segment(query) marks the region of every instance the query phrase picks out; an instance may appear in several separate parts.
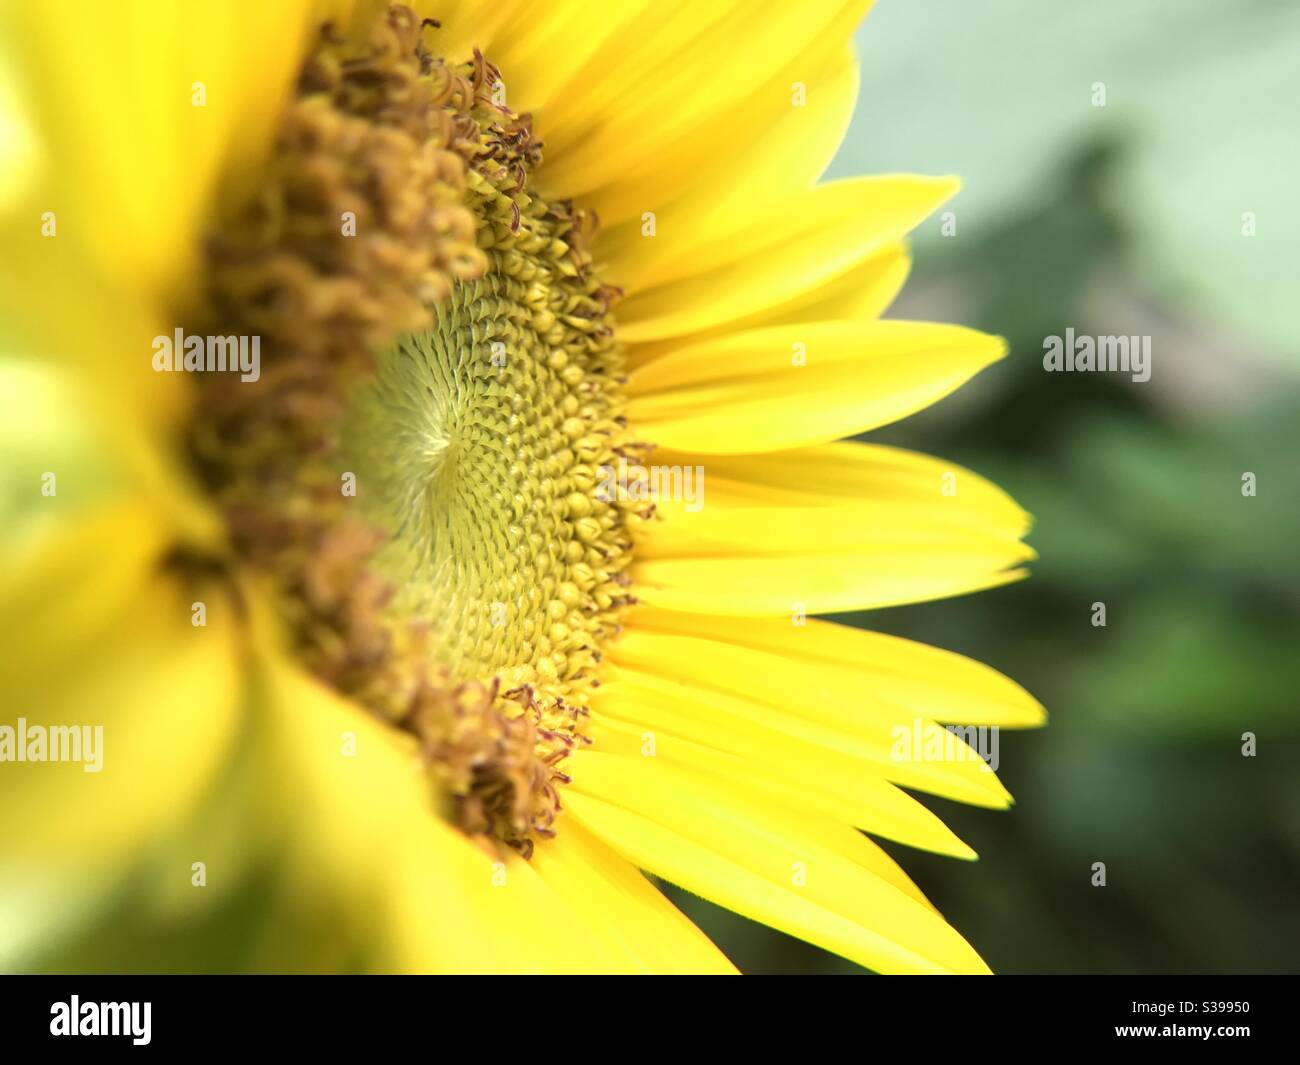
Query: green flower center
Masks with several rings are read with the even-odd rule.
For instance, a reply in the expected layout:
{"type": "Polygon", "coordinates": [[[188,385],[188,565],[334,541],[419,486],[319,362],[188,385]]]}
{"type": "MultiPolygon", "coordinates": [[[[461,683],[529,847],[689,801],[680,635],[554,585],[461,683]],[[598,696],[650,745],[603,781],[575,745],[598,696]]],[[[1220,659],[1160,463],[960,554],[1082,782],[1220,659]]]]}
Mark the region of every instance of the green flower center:
{"type": "Polygon", "coordinates": [[[600,465],[608,465],[619,436],[617,364],[601,301],[585,293],[586,283],[560,271],[567,261],[549,257],[563,242],[524,238],[506,254],[492,252],[487,277],[458,285],[438,309],[433,330],[407,336],[381,357],[375,379],[356,395],[345,422],[340,461],[355,466],[360,509],[371,523],[391,533],[373,563],[395,586],[394,611],[430,622],[440,660],[458,680],[497,676],[507,691],[527,685],[553,699],[574,698],[576,682],[590,674],[615,606],[626,599],[620,573],[632,544],[617,504],[596,498],[600,465]],[[539,250],[518,252],[522,243],[539,250]]]}

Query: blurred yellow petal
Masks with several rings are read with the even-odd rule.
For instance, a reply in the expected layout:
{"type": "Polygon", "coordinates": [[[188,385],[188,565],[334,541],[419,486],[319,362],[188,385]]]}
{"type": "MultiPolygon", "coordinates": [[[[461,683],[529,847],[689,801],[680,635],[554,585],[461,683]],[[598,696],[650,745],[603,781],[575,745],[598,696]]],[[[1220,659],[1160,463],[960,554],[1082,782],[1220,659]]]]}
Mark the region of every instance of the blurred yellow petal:
{"type": "MultiPolygon", "coordinates": [[[[303,923],[314,910],[318,925],[343,918],[351,923],[337,934],[368,943],[387,968],[465,972],[528,967],[538,945],[528,921],[530,877],[506,877],[511,889],[493,891],[493,863],[489,857],[439,819],[411,737],[396,732],[269,651],[270,638],[263,634],[250,727],[263,768],[259,815],[261,833],[276,841],[284,870],[283,905],[303,923]]],[[[313,956],[287,932],[264,943],[265,968],[313,956]]]]}
{"type": "Polygon", "coordinates": [[[883,972],[986,972],[986,967],[968,944],[927,905],[843,852],[846,847],[830,847],[825,834],[810,827],[810,816],[795,813],[730,780],[724,785],[660,760],[583,751],[574,757],[575,778],[569,802],[570,813],[597,831],[628,859],[663,878],[729,908],[883,972]]]}
{"type": "MultiPolygon", "coordinates": [[[[128,370],[108,376],[114,383],[105,389],[73,367],[32,358],[11,358],[0,352],[0,447],[7,459],[0,473],[0,517],[4,518],[0,542],[11,557],[24,544],[65,521],[76,521],[79,508],[130,498],[168,536],[191,545],[220,546],[225,532],[215,511],[185,468],[181,448],[166,446],[170,436],[161,426],[150,426],[119,404],[121,388],[137,378],[128,370]]],[[[145,389],[163,376],[150,373],[142,380],[145,389]]]]}
{"type": "Polygon", "coordinates": [[[267,4],[254,0],[209,4],[159,4],[130,0],[114,5],[78,1],[59,8],[57,17],[40,5],[6,5],[0,19],[0,39],[23,42],[10,57],[23,83],[40,88],[25,99],[41,148],[40,190],[26,217],[6,220],[5,234],[23,233],[18,261],[39,250],[64,256],[86,255],[125,290],[149,296],[183,293],[194,283],[201,228],[214,200],[217,171],[249,172],[264,153],[305,44],[311,5],[303,0],[267,4]],[[42,241],[39,231],[44,210],[57,214],[58,236],[42,241]]]}
{"type": "Polygon", "coordinates": [[[556,839],[537,849],[532,864],[550,888],[568,901],[573,911],[634,963],[635,970],[650,973],[730,973],[736,971],[727,958],[634,867],[576,820],[565,820],[556,839]]]}
{"type": "Polygon", "coordinates": [[[0,525],[4,552],[12,556],[68,516],[68,511],[101,503],[123,489],[122,479],[76,401],[73,386],[66,373],[33,359],[0,358],[0,450],[6,458],[0,468],[0,525]]]}
{"type": "MultiPolygon", "coordinates": [[[[537,6],[524,0],[417,0],[406,5],[422,18],[435,20],[439,27],[429,38],[431,48],[438,54],[454,62],[470,61],[475,48],[495,59],[503,42],[509,41],[507,30],[511,19],[537,6]]],[[[368,0],[368,6],[379,12],[386,10],[389,5],[385,0],[368,0]]]]}
{"type": "MultiPolygon", "coordinates": [[[[356,936],[374,936],[382,968],[446,972],[604,972],[677,969],[725,971],[725,958],[632,867],[577,830],[550,844],[530,863],[513,853],[495,858],[437,817],[428,780],[409,739],[272,656],[262,666],[263,690],[256,728],[274,785],[261,800],[262,829],[281,837],[292,873],[289,900],[294,906],[323,906],[322,896],[338,895],[347,901],[346,914],[362,915],[356,936]]],[[[268,964],[297,952],[292,943],[273,938],[266,948],[268,964]]]]}
{"type": "Polygon", "coordinates": [[[27,558],[22,573],[6,575],[0,587],[0,627],[9,642],[0,677],[7,717],[0,725],[15,727],[21,717],[29,727],[80,726],[102,729],[101,769],[86,772],[86,762],[6,762],[0,775],[4,866],[19,869],[32,862],[47,871],[113,868],[175,824],[206,787],[233,739],[240,679],[237,621],[232,603],[223,597],[206,603],[206,626],[192,625],[193,595],[158,570],[164,542],[149,513],[125,507],[100,511],[53,536],[27,558]]]}

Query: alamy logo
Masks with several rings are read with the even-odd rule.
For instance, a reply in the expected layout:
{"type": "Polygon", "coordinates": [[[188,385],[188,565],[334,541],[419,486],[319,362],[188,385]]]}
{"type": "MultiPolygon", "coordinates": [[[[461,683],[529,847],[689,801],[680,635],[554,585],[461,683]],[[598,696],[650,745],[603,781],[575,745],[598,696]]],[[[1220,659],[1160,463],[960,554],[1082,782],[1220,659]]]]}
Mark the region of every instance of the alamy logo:
{"type": "Polygon", "coordinates": [[[54,1002],[51,1007],[50,1034],[56,1036],[131,1036],[134,1045],[148,1045],[151,1039],[151,1003],[105,1002],[81,1002],[78,995],[73,995],[69,1002],[54,1002]]]}
{"type": "Polygon", "coordinates": [[[260,376],[260,336],[217,336],[185,335],[183,330],[177,327],[173,336],[158,335],[153,340],[153,369],[157,372],[238,372],[242,382],[256,382],[260,376]]]}
{"type": "Polygon", "coordinates": [[[702,509],[704,501],[704,466],[656,465],[649,466],[631,465],[621,456],[616,466],[600,466],[599,471],[599,483],[595,492],[597,498],[607,502],[616,500],[653,501],[660,499],[684,501],[686,511],[694,513],[702,509]]]}
{"type": "Polygon", "coordinates": [[[964,726],[954,725],[940,726],[916,717],[909,725],[896,725],[891,728],[891,758],[896,762],[943,762],[950,763],[971,761],[980,763],[983,770],[996,772],[1000,763],[1000,728],[996,726],[964,726]]]}
{"type": "Polygon", "coordinates": [[[1064,337],[1052,335],[1045,338],[1043,366],[1047,372],[1072,372],[1103,371],[1131,373],[1133,382],[1144,383],[1151,377],[1151,336],[1076,336],[1072,327],[1067,329],[1064,337]]]}
{"type": "Polygon", "coordinates": [[[16,726],[0,725],[0,762],[81,762],[85,772],[97,773],[103,768],[103,725],[29,725],[24,717],[18,717],[16,726]]]}

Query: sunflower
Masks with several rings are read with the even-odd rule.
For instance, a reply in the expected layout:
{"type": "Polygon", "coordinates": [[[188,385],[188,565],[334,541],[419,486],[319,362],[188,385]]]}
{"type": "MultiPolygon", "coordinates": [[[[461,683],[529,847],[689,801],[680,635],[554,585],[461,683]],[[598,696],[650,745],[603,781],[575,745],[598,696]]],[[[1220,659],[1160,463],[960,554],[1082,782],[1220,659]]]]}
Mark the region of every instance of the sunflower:
{"type": "Polygon", "coordinates": [[[1044,716],[1035,700],[995,671],[945,651],[817,619],[814,615],[928,600],[1002,585],[1024,575],[1026,514],[996,487],[949,463],[848,438],[927,407],[1005,353],[1002,341],[958,326],[881,319],[910,267],[904,236],[957,189],[953,179],[889,176],[818,183],[845,130],[859,85],[849,39],[868,3],[444,2],[410,7],[338,3],[10,5],[0,41],[0,209],[7,551],[0,579],[4,704],[27,735],[102,725],[101,764],[20,757],[15,727],[0,775],[0,879],[11,958],[129,909],[175,930],[255,889],[272,909],[236,963],[250,968],[481,971],[727,971],[731,964],[659,891],[653,876],[882,972],[983,971],[983,962],[871,836],[965,859],[974,854],[910,790],[998,809],[1011,801],[991,771],[943,725],[1031,727],[1044,716]]]}

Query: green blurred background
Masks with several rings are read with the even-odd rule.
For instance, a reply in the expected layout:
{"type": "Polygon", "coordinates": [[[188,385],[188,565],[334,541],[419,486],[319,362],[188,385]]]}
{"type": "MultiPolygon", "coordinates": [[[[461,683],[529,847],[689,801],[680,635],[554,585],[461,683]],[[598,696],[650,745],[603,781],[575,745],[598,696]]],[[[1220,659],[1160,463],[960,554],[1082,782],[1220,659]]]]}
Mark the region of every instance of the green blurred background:
{"type": "MultiPolygon", "coordinates": [[[[890,316],[956,321],[1006,336],[1012,354],[942,405],[869,438],[945,456],[1003,485],[1038,519],[1030,540],[1041,555],[1028,582],[959,600],[854,615],[844,620],[944,646],[987,662],[1025,684],[1050,710],[1047,730],[1002,734],[1000,774],[1018,805],[1002,814],[926,799],[982,856],[974,865],[888,846],[942,911],[999,972],[1300,972],[1300,653],[1300,328],[1300,212],[1295,204],[1300,157],[1300,5],[1284,0],[1092,0],[984,0],[980,4],[881,0],[857,36],[863,71],[859,110],[830,176],[897,171],[960,174],[965,188],[951,205],[957,233],[944,237],[938,215],[916,233],[914,273],[890,316]],[[1153,377],[1136,385],[1124,374],[1048,374],[1042,369],[1043,340],[1072,326],[1079,335],[1151,335],[1153,377]],[[1242,497],[1242,473],[1257,474],[1257,497],[1242,497]],[[1092,863],[1106,862],[1107,886],[1091,886],[1092,863]],[[1257,734],[1257,756],[1242,757],[1242,733],[1257,734]],[[1091,625],[1093,602],[1106,603],[1107,627],[1091,625]],[[1245,212],[1255,215],[1255,236],[1242,235],[1245,212]]],[[[851,964],[677,892],[674,897],[747,972],[854,972],[851,964]]]]}

